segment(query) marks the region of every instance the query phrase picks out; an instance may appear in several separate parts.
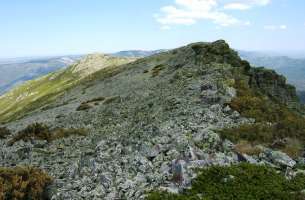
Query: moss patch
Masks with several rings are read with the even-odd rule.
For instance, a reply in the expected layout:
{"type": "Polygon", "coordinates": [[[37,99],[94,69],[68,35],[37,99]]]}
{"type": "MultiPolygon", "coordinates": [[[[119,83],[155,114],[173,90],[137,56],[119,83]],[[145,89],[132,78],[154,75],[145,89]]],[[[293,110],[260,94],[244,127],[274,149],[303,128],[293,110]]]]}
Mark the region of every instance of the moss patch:
{"type": "Polygon", "coordinates": [[[201,170],[199,176],[193,181],[191,189],[185,191],[181,194],[177,195],[164,192],[152,192],[147,198],[147,200],[195,200],[199,199],[210,200],[240,200],[275,199],[288,200],[292,199],[297,200],[301,200],[305,198],[305,195],[300,192],[305,189],[305,175],[298,175],[294,178],[290,180],[286,179],[283,174],[277,173],[274,169],[264,166],[260,166],[248,164],[240,164],[227,167],[223,167],[217,166],[201,170]]]}
{"type": "Polygon", "coordinates": [[[27,167],[16,167],[14,168],[0,168],[0,199],[3,200],[40,200],[48,198],[45,196],[47,186],[52,183],[52,178],[40,169],[33,168],[27,167]]]}

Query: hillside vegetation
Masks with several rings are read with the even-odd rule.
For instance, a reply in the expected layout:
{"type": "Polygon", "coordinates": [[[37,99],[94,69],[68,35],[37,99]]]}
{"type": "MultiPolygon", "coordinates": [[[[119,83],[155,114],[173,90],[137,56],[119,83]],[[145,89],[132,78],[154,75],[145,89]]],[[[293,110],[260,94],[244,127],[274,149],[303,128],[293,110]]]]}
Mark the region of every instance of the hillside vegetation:
{"type": "Polygon", "coordinates": [[[237,89],[237,95],[229,104],[231,108],[237,111],[243,116],[255,119],[255,123],[249,124],[244,124],[240,126],[232,128],[228,128],[221,131],[223,136],[237,143],[243,141],[247,141],[253,145],[264,145],[284,151],[294,158],[302,155],[305,147],[305,119],[301,111],[302,107],[300,106],[295,107],[295,102],[298,102],[295,90],[292,86],[285,85],[285,78],[278,75],[273,71],[261,68],[255,68],[248,72],[248,75],[242,76],[236,76],[234,87],[237,89]],[[278,88],[271,88],[269,84],[282,86],[282,90],[278,90],[278,88]],[[262,81],[262,77],[267,77],[268,83],[262,81]]]}

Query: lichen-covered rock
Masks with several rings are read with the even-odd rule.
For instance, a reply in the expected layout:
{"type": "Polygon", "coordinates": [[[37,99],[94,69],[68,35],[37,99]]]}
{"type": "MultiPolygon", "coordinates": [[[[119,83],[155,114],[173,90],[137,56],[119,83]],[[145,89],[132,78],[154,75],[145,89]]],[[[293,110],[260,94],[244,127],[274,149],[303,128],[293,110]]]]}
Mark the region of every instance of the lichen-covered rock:
{"type": "Polygon", "coordinates": [[[270,149],[266,149],[264,152],[264,155],[269,162],[274,164],[277,165],[285,167],[289,167],[291,168],[295,166],[296,165],[296,161],[295,161],[286,154],[282,152],[278,151],[274,151],[270,149]]]}

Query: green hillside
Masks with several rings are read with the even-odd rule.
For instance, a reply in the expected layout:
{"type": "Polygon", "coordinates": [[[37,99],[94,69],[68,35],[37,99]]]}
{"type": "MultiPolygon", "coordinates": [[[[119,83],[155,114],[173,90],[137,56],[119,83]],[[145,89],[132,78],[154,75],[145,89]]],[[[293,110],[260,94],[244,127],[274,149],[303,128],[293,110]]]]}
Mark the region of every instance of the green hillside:
{"type": "Polygon", "coordinates": [[[52,101],[57,97],[61,95],[68,89],[76,85],[87,78],[91,75],[98,71],[109,67],[112,68],[136,60],[133,58],[121,58],[108,56],[104,55],[95,54],[88,56],[82,60],[72,65],[66,69],[51,73],[47,75],[37,79],[29,81],[13,89],[0,97],[0,122],[5,122],[20,118],[20,117],[24,116],[27,112],[32,111],[52,101]]]}

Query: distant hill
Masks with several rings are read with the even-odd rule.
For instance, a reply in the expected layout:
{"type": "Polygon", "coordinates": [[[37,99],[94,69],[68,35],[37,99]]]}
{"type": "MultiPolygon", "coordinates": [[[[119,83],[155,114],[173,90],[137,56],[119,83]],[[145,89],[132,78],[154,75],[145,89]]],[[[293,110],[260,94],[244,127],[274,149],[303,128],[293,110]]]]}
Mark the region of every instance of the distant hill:
{"type": "Polygon", "coordinates": [[[70,65],[76,61],[80,59],[80,56],[63,56],[59,57],[35,58],[22,58],[12,59],[0,60],[0,72],[1,70],[0,79],[0,95],[7,91],[16,86],[21,84],[26,81],[34,79],[47,74],[54,71],[64,68],[70,65]]]}
{"type": "Polygon", "coordinates": [[[279,73],[283,75],[287,78],[289,83],[295,85],[298,91],[305,91],[305,59],[289,58],[291,57],[283,56],[272,56],[257,52],[256,52],[239,51],[240,56],[244,59],[248,60],[252,65],[259,66],[264,66],[264,67],[276,70],[279,73]]]}
{"type": "Polygon", "coordinates": [[[298,91],[298,95],[300,99],[301,102],[305,102],[305,91],[298,91]]]}
{"type": "Polygon", "coordinates": [[[120,51],[112,54],[113,56],[128,57],[145,57],[149,56],[163,52],[168,51],[166,50],[155,50],[151,51],[137,50],[128,50],[126,51],[120,51]]]}

